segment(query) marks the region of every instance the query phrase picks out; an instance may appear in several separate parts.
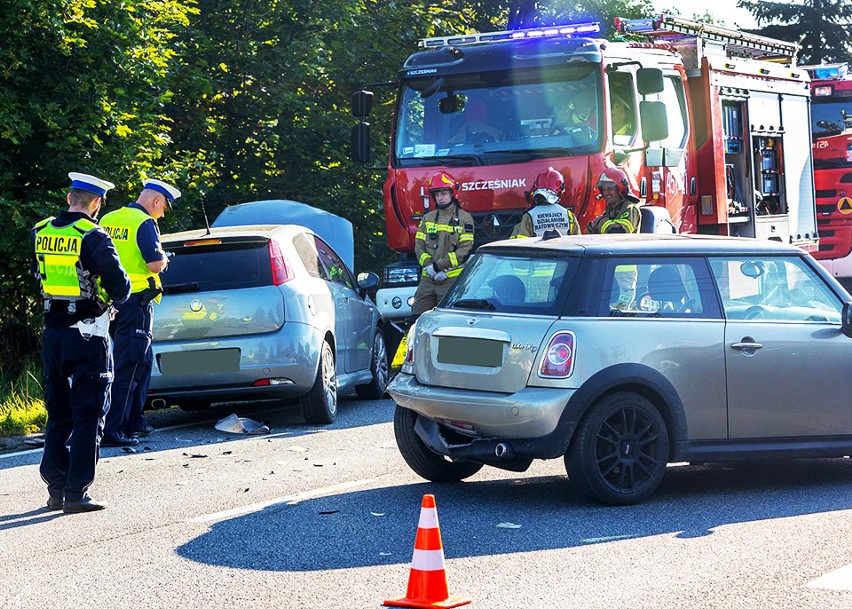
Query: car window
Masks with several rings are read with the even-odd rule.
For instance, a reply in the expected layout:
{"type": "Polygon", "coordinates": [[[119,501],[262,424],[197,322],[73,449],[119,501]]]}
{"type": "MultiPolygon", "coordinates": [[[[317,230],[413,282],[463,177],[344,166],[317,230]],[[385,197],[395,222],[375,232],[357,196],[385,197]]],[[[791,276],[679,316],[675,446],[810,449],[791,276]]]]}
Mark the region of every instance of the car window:
{"type": "Polygon", "coordinates": [[[681,260],[667,259],[609,259],[604,274],[598,316],[636,316],[717,318],[718,314],[712,283],[702,259],[681,260]]]}
{"type": "Polygon", "coordinates": [[[310,275],[315,278],[328,279],[325,270],[320,261],[316,250],[308,241],[304,234],[298,234],[293,239],[293,245],[303,264],[310,275]]]}
{"type": "Polygon", "coordinates": [[[575,259],[559,259],[488,254],[483,254],[474,257],[466,266],[466,271],[452,287],[442,305],[451,308],[534,314],[559,314],[557,303],[565,285],[569,270],[577,265],[575,259]]]}
{"type": "Polygon", "coordinates": [[[730,319],[763,319],[773,321],[792,321],[841,322],[842,303],[821,278],[800,256],[755,258],[734,257],[711,260],[711,268],[718,285],[726,317],[730,319]]]}
{"type": "Polygon", "coordinates": [[[272,277],[268,241],[260,242],[173,247],[165,246],[175,254],[160,276],[165,289],[182,285],[197,284],[199,291],[216,290],[227,290],[272,285],[272,277]]]}
{"type": "Polygon", "coordinates": [[[324,269],[327,279],[332,282],[341,284],[353,289],[355,285],[354,281],[345,265],[339,256],[335,253],[333,249],[320,238],[315,236],[316,250],[320,261],[324,269]]]}

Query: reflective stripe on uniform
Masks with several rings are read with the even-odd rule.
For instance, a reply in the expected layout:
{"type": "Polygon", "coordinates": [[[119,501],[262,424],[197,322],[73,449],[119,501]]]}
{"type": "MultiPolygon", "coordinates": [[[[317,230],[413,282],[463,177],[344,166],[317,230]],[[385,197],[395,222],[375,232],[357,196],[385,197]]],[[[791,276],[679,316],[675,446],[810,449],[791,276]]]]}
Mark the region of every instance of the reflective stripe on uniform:
{"type": "Polygon", "coordinates": [[[429,253],[425,252],[420,256],[419,261],[419,265],[422,267],[426,266],[427,260],[431,260],[431,256],[429,253]]]}
{"type": "Polygon", "coordinates": [[[471,243],[474,239],[474,235],[471,233],[461,233],[459,237],[459,243],[464,242],[471,241],[471,243]]]}
{"type": "Polygon", "coordinates": [[[458,258],[455,252],[448,252],[448,257],[452,266],[455,267],[459,266],[459,263],[458,258]]]}

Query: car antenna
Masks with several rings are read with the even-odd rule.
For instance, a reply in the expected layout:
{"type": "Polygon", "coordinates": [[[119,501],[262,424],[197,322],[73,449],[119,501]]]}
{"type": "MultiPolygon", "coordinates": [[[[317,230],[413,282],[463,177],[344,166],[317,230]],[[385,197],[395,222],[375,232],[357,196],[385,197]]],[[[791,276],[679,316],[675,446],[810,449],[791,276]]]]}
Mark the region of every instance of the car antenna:
{"type": "Polygon", "coordinates": [[[203,215],[205,221],[206,231],[206,235],[210,235],[211,233],[210,227],[204,203],[204,198],[202,197],[200,201],[203,215]]]}

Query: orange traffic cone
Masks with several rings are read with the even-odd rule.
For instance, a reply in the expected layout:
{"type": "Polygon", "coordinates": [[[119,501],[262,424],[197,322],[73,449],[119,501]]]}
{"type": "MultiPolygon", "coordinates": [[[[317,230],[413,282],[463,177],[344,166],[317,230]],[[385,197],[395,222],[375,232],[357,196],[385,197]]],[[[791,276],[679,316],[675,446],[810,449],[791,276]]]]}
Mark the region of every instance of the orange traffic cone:
{"type": "Polygon", "coordinates": [[[434,495],[426,494],[423,498],[407,590],[405,597],[385,600],[383,604],[387,606],[425,608],[451,608],[471,603],[471,599],[449,594],[444,561],[444,556],[434,495]]]}

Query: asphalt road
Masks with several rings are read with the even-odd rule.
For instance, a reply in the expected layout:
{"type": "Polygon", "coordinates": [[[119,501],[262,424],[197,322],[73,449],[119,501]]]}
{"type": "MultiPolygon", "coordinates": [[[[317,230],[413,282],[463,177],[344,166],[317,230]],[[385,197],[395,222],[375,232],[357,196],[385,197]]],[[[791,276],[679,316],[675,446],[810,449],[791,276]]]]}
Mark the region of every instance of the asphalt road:
{"type": "Polygon", "coordinates": [[[172,418],[134,453],[104,449],[92,495],[111,504],[104,512],[68,516],[45,510],[46,490],[38,475],[39,451],[0,455],[0,606],[4,608],[164,608],[372,608],[405,592],[422,495],[436,495],[451,593],[472,597],[474,608],[731,608],[850,609],[852,600],[852,459],[816,460],[725,466],[672,466],[658,492],[644,505],[610,509],[590,504],[573,493],[560,460],[537,463],[521,475],[487,468],[465,482],[453,485],[429,484],[410,472],[395,448],[391,420],[394,404],[389,400],[368,402],[352,399],[342,402],[338,423],[327,427],[305,426],[296,410],[265,411],[266,406],[236,409],[237,413],[267,422],[273,430],[266,436],[238,436],[215,431],[211,424],[235,409],[172,418]]]}

